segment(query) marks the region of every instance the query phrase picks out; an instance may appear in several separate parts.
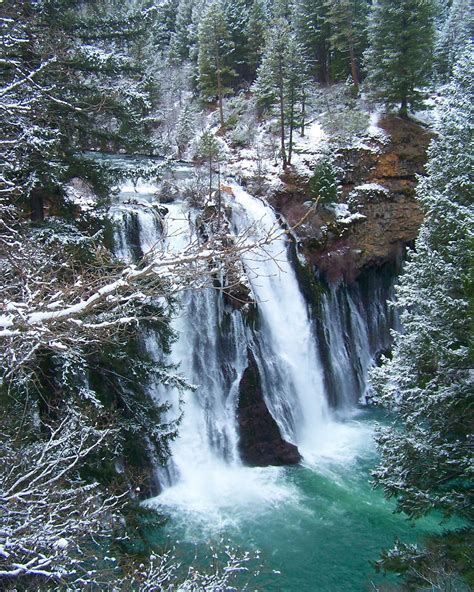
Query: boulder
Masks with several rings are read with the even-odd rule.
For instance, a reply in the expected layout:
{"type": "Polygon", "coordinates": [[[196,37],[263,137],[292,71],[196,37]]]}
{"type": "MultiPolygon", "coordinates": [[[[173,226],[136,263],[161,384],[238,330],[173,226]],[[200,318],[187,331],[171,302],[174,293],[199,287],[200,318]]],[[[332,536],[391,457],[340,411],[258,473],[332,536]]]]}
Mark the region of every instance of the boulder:
{"type": "Polygon", "coordinates": [[[240,435],[239,446],[240,455],[244,463],[250,466],[277,466],[298,464],[301,460],[301,456],[296,446],[283,439],[277,424],[266,405],[263,395],[259,371],[253,354],[249,349],[248,354],[248,366],[243,375],[239,387],[239,396],[237,414],[240,435]]]}

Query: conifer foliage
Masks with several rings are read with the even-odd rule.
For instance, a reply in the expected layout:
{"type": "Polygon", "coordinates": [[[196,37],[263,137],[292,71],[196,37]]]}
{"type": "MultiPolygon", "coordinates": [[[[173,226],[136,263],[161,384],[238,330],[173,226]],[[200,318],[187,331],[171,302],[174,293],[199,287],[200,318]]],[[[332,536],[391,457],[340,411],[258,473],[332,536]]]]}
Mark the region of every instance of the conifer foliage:
{"type": "Polygon", "coordinates": [[[199,26],[199,54],[198,58],[199,72],[199,83],[201,91],[205,97],[217,96],[219,109],[220,124],[224,127],[223,97],[229,90],[229,83],[236,73],[232,66],[232,54],[235,48],[223,9],[219,3],[214,3],[209,6],[203,16],[199,26]]]}
{"type": "Polygon", "coordinates": [[[472,480],[473,476],[472,451],[472,362],[474,354],[470,321],[474,295],[472,276],[474,217],[472,207],[472,167],[470,161],[473,149],[474,52],[472,44],[461,56],[454,70],[454,76],[441,107],[437,138],[433,141],[429,154],[428,175],[420,184],[417,194],[427,214],[413,254],[407,264],[399,285],[397,306],[402,310],[403,333],[397,335],[393,358],[374,372],[374,384],[382,402],[397,411],[398,425],[380,432],[377,439],[383,460],[375,473],[375,482],[382,487],[388,496],[396,498],[398,509],[415,518],[437,509],[447,516],[458,515],[471,522],[473,518],[472,480]]]}
{"type": "Polygon", "coordinates": [[[389,105],[399,105],[401,116],[407,117],[409,108],[416,108],[423,97],[422,87],[428,84],[433,60],[434,28],[435,6],[433,0],[401,0],[397,2],[390,0],[379,0],[373,4],[368,31],[369,39],[369,47],[365,54],[365,65],[367,72],[367,81],[373,97],[381,100],[389,105]]]}
{"type": "Polygon", "coordinates": [[[325,6],[328,12],[328,21],[331,26],[331,33],[330,42],[332,47],[348,55],[353,83],[357,90],[360,83],[360,68],[359,63],[361,55],[361,51],[364,47],[366,39],[367,18],[368,6],[366,0],[326,0],[325,6]]]}
{"type": "Polygon", "coordinates": [[[282,162],[284,167],[291,163],[294,130],[301,122],[304,115],[304,108],[305,92],[308,82],[308,68],[303,48],[298,42],[287,20],[283,18],[278,18],[273,23],[267,38],[262,62],[259,68],[255,88],[261,103],[269,105],[276,101],[278,105],[277,111],[280,131],[280,146],[282,162]],[[288,133],[288,143],[286,138],[288,133]]]}

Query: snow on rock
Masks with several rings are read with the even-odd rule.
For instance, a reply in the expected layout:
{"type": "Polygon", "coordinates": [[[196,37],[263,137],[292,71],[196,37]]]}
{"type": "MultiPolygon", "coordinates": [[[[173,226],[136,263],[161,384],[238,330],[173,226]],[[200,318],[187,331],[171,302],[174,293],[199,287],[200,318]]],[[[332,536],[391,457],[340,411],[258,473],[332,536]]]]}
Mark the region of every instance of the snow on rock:
{"type": "Polygon", "coordinates": [[[338,219],[338,222],[346,225],[351,224],[357,221],[367,220],[366,216],[358,212],[354,213],[349,215],[349,216],[338,219]]]}
{"type": "Polygon", "coordinates": [[[331,207],[333,210],[337,219],[343,218],[350,215],[350,211],[347,203],[337,203],[337,204],[333,204],[331,207]]]}
{"type": "Polygon", "coordinates": [[[59,550],[63,550],[67,548],[69,546],[69,542],[67,539],[63,538],[59,538],[53,545],[53,547],[59,550]]]}
{"type": "Polygon", "coordinates": [[[339,204],[334,204],[330,207],[334,212],[336,219],[338,223],[346,225],[351,224],[357,221],[361,221],[366,219],[366,216],[358,212],[351,213],[349,207],[347,203],[337,203],[339,204]]]}
{"type": "Polygon", "coordinates": [[[385,187],[377,183],[371,182],[373,183],[367,183],[359,185],[354,188],[354,191],[363,192],[373,193],[375,192],[379,193],[381,192],[388,195],[389,194],[389,190],[385,187]]]}

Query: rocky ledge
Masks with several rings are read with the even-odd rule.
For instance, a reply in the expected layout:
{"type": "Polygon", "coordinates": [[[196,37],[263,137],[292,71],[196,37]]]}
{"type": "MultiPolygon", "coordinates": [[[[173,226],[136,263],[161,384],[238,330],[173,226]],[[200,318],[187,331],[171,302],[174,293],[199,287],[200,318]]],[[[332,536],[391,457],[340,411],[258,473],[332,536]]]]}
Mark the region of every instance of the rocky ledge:
{"type": "Polygon", "coordinates": [[[293,173],[288,173],[284,179],[285,187],[273,196],[272,203],[284,216],[291,227],[296,225],[295,234],[308,261],[313,264],[332,281],[344,280],[353,281],[364,268],[392,261],[401,255],[405,246],[416,238],[424,215],[415,197],[415,190],[418,175],[423,174],[427,150],[432,135],[414,122],[394,117],[386,117],[378,123],[381,133],[379,138],[370,138],[352,147],[337,150],[335,154],[336,162],[341,171],[341,190],[338,204],[331,206],[318,206],[315,211],[308,214],[303,224],[298,226],[298,222],[307,214],[312,204],[307,180],[300,179],[293,173]]]}

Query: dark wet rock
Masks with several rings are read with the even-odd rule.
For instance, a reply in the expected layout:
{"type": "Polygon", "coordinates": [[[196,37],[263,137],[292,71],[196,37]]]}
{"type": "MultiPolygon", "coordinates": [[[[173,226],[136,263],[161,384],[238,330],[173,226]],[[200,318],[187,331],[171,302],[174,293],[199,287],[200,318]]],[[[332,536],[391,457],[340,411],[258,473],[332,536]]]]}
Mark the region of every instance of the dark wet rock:
{"type": "Polygon", "coordinates": [[[242,377],[239,387],[239,397],[237,415],[240,435],[239,448],[243,462],[250,466],[267,466],[272,465],[277,466],[297,464],[301,461],[301,456],[296,446],[283,439],[277,424],[268,409],[263,396],[258,368],[253,353],[249,350],[248,355],[249,364],[242,377]]]}

